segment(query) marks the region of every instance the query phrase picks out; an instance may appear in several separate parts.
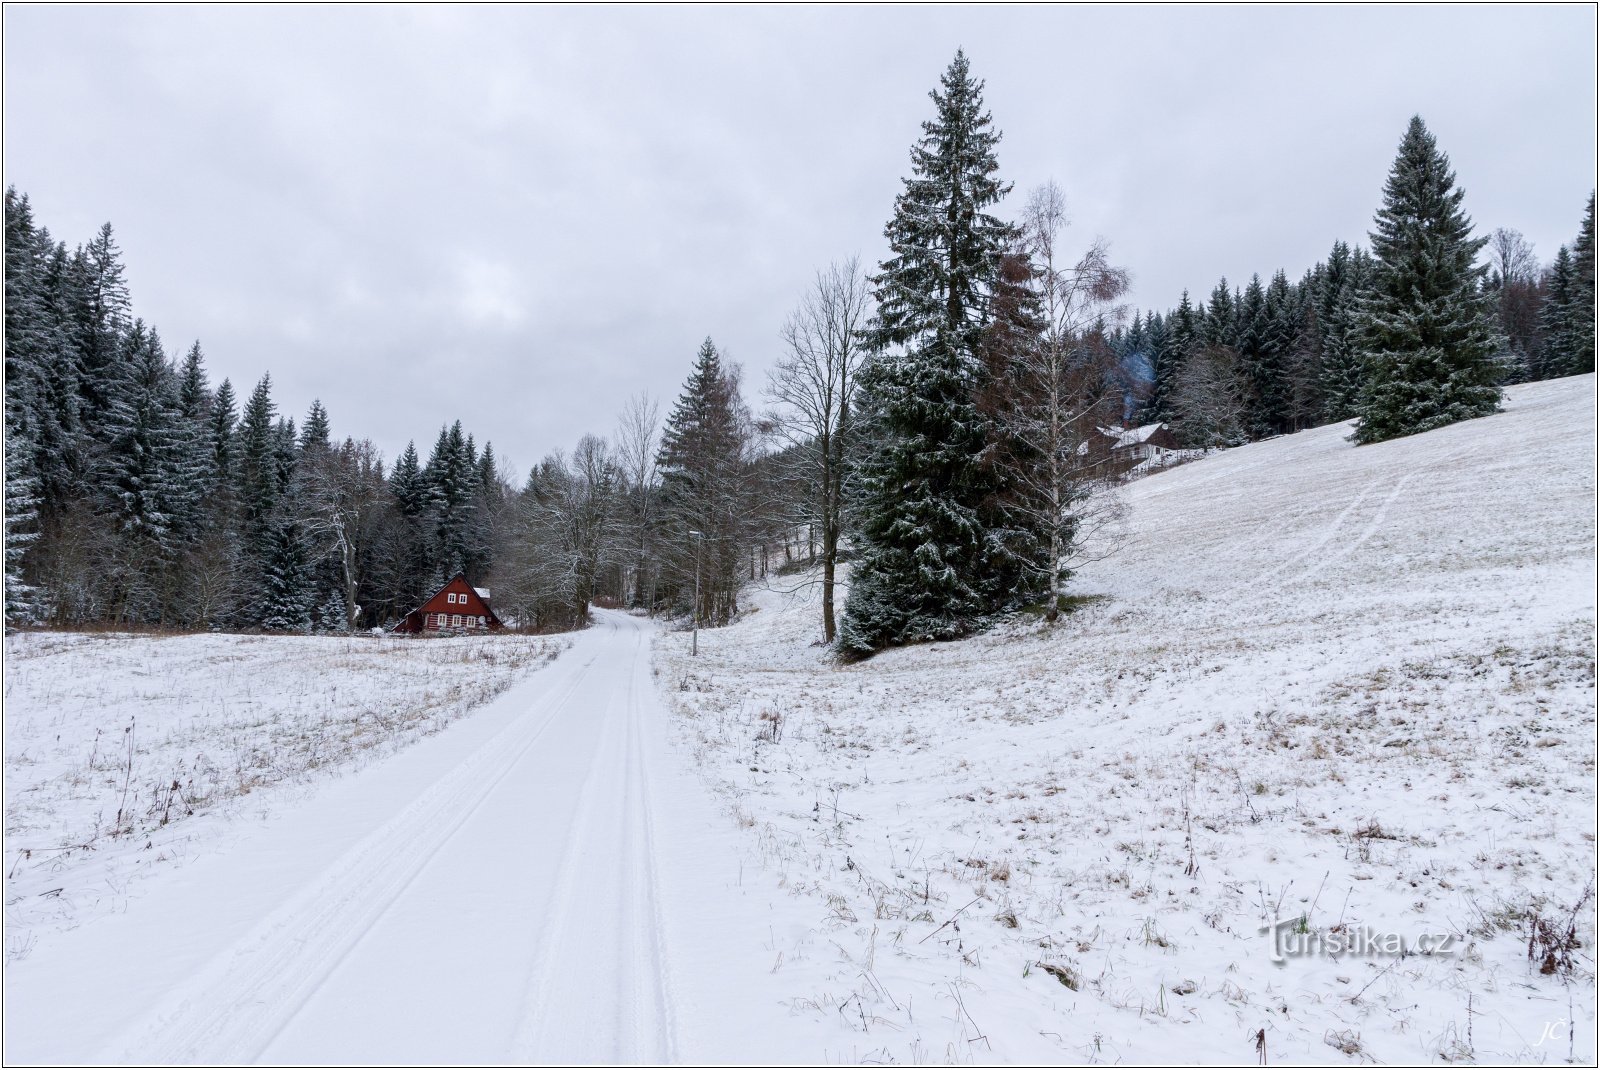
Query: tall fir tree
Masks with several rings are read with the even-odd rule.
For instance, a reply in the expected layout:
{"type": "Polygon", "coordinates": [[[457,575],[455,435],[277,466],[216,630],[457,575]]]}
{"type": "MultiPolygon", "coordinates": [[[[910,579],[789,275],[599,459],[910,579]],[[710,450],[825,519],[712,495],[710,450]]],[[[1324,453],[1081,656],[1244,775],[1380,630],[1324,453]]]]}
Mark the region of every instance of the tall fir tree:
{"type": "Polygon", "coordinates": [[[203,423],[209,414],[212,398],[204,368],[204,356],[199,342],[195,341],[185,356],[179,376],[178,394],[181,411],[186,419],[196,423],[203,423]]]}
{"type": "MultiPolygon", "coordinates": [[[[1287,425],[1287,398],[1286,352],[1279,348],[1275,330],[1274,313],[1267,291],[1258,274],[1253,276],[1236,308],[1236,342],[1240,369],[1247,395],[1246,431],[1254,440],[1283,432],[1287,425]]],[[[1278,299],[1286,301],[1286,293],[1278,299]]]]}
{"type": "Polygon", "coordinates": [[[212,400],[208,421],[208,439],[210,454],[212,481],[217,484],[225,484],[232,481],[234,472],[235,432],[238,417],[235,392],[230,379],[223,379],[212,400]]]}
{"type": "Polygon", "coordinates": [[[1569,360],[1566,369],[1568,375],[1595,371],[1596,365],[1596,352],[1595,195],[1592,191],[1578,238],[1573,246],[1572,263],[1573,281],[1569,324],[1570,338],[1569,360]]]}
{"type": "Polygon", "coordinates": [[[1487,268],[1475,262],[1487,239],[1472,237],[1472,222],[1460,207],[1465,192],[1457,187],[1448,160],[1419,116],[1412,119],[1384,189],[1384,201],[1371,236],[1374,261],[1373,280],[1360,317],[1361,337],[1368,377],[1360,404],[1355,441],[1369,444],[1496,412],[1501,395],[1496,354],[1500,348],[1492,304],[1481,288],[1487,268]]]}
{"type": "Polygon", "coordinates": [[[245,537],[253,551],[264,556],[269,539],[270,526],[278,507],[280,496],[280,484],[274,431],[276,411],[271,395],[271,375],[264,375],[252,392],[240,420],[235,448],[236,474],[245,537]]]}
{"type": "Polygon", "coordinates": [[[852,506],[858,555],[838,640],[843,653],[861,657],[887,645],[965,635],[980,627],[993,612],[1036,593],[1018,586],[1032,564],[992,534],[984,510],[991,491],[979,459],[989,435],[975,399],[985,383],[980,350],[1002,256],[1013,230],[990,212],[1010,189],[996,178],[998,133],[982,103],[982,83],[972,77],[967,58],[959,51],[931,95],[936,113],[912,151],[912,168],[885,231],[892,253],[872,279],[878,311],[866,337],[873,351],[859,378],[852,506]]]}
{"type": "Polygon", "coordinates": [[[1177,417],[1173,402],[1184,364],[1192,354],[1198,341],[1197,317],[1186,288],[1182,293],[1178,308],[1168,317],[1162,318],[1147,313],[1147,325],[1153,361],[1152,377],[1153,381],[1152,401],[1146,422],[1171,422],[1177,417]]]}
{"type": "Polygon", "coordinates": [[[712,339],[706,338],[697,352],[695,365],[665,423],[656,459],[661,478],[661,515],[671,534],[663,542],[675,548],[666,561],[680,603],[688,606],[700,622],[725,623],[736,611],[736,605],[748,468],[737,379],[723,361],[712,339]],[[696,587],[699,592],[698,603],[691,596],[696,587]]]}
{"type": "Polygon", "coordinates": [[[1350,419],[1356,415],[1365,380],[1357,323],[1360,299],[1365,282],[1366,262],[1361,250],[1353,251],[1341,240],[1335,244],[1318,282],[1317,313],[1321,344],[1320,382],[1323,399],[1323,419],[1336,422],[1350,419]]]}
{"type": "Polygon", "coordinates": [[[89,427],[97,426],[112,401],[112,393],[123,378],[117,365],[123,352],[122,337],[131,317],[131,303],[120,252],[110,223],[106,223],[88,246],[78,250],[73,259],[76,332],[84,422],[89,427]]]}
{"type": "Polygon", "coordinates": [[[319,399],[314,399],[300,434],[298,446],[302,452],[313,450],[327,450],[331,444],[331,423],[326,409],[319,399]]]}
{"type": "Polygon", "coordinates": [[[1223,277],[1213,290],[1205,310],[1202,332],[1204,345],[1215,348],[1235,348],[1239,344],[1238,331],[1239,320],[1233,293],[1230,289],[1227,280],[1223,277]]]}
{"type": "Polygon", "coordinates": [[[1534,371],[1535,378],[1548,378],[1566,375],[1579,361],[1574,326],[1574,280],[1571,255],[1566,245],[1559,248],[1546,278],[1540,316],[1542,351],[1534,371]]]}

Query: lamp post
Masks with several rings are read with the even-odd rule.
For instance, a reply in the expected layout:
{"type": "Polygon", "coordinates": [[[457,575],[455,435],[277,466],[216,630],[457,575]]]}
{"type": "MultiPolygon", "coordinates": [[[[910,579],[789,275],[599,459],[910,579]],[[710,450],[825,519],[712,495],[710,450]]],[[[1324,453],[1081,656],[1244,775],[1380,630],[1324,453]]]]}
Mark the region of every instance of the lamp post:
{"type": "Polygon", "coordinates": [[[692,530],[688,533],[696,540],[695,563],[695,590],[693,616],[691,656],[698,656],[698,627],[701,610],[700,585],[701,561],[701,549],[704,537],[703,533],[697,530],[692,530]]]}

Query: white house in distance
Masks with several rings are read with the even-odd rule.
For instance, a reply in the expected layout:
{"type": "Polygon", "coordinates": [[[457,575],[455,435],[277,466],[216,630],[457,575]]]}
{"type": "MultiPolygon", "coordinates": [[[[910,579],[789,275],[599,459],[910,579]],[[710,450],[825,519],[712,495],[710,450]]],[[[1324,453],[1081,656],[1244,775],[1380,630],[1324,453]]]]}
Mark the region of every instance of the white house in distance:
{"type": "Polygon", "coordinates": [[[1168,462],[1172,455],[1179,453],[1177,441],[1166,423],[1153,423],[1130,429],[1115,427],[1101,429],[1102,433],[1113,439],[1112,454],[1114,459],[1133,465],[1153,462],[1152,467],[1159,466],[1168,462]]]}

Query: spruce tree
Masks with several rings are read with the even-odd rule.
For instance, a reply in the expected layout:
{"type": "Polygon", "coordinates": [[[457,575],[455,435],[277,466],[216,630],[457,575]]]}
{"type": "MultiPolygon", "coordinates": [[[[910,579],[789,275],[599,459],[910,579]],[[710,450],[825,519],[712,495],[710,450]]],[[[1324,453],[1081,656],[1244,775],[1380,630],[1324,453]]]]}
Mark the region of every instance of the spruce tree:
{"type": "Polygon", "coordinates": [[[40,615],[38,592],[25,580],[24,557],[37,538],[38,502],[34,444],[20,426],[20,421],[8,397],[5,413],[4,516],[4,619],[7,626],[30,623],[40,615]]]}
{"type": "Polygon", "coordinates": [[[213,397],[208,422],[212,480],[219,485],[232,482],[234,467],[234,439],[237,412],[234,388],[228,378],[224,380],[213,397]]]}
{"type": "Polygon", "coordinates": [[[1568,248],[1564,245],[1559,248],[1546,280],[1540,318],[1542,353],[1534,371],[1536,379],[1564,376],[1577,362],[1574,332],[1574,282],[1571,257],[1568,248]]]}
{"type": "Polygon", "coordinates": [[[1572,258],[1572,288],[1569,325],[1570,339],[1569,359],[1565,369],[1565,374],[1577,374],[1594,371],[1596,367],[1596,341],[1595,196],[1592,191],[1578,238],[1574,244],[1572,258]]]}
{"type": "MultiPolygon", "coordinates": [[[[1287,393],[1286,352],[1280,348],[1274,325],[1275,310],[1269,302],[1267,289],[1262,285],[1259,275],[1253,275],[1236,310],[1236,336],[1241,372],[1247,392],[1248,408],[1245,418],[1247,432],[1252,438],[1259,439],[1283,432],[1286,428],[1287,393]]],[[[1287,283],[1280,273],[1274,280],[1275,287],[1281,280],[1284,292],[1276,300],[1283,304],[1287,299],[1287,283]]]]}
{"type": "Polygon", "coordinates": [[[157,333],[137,322],[128,335],[129,350],[119,363],[124,377],[112,394],[101,432],[107,443],[103,464],[114,517],[123,533],[148,538],[166,547],[189,504],[190,487],[183,477],[187,459],[182,456],[181,416],[177,387],[157,333]]]}
{"type": "Polygon", "coordinates": [[[1239,321],[1233,293],[1230,289],[1227,281],[1224,277],[1213,290],[1205,312],[1202,332],[1204,344],[1216,348],[1234,348],[1239,344],[1238,331],[1239,321]]]}
{"type": "Polygon", "coordinates": [[[1375,263],[1371,287],[1360,316],[1361,340],[1368,377],[1360,404],[1355,441],[1369,443],[1421,432],[1497,411],[1501,395],[1496,354],[1499,348],[1493,308],[1480,287],[1487,268],[1474,263],[1487,238],[1472,238],[1472,223],[1460,206],[1465,191],[1456,187],[1448,159],[1418,116],[1412,118],[1385,186],[1383,205],[1371,236],[1375,263]]]}
{"type": "Polygon", "coordinates": [[[307,632],[312,626],[312,593],[309,585],[303,547],[292,523],[274,523],[267,533],[261,565],[260,597],[252,610],[259,626],[268,630],[307,632]]]}
{"type": "Polygon", "coordinates": [[[1321,345],[1320,383],[1323,400],[1322,417],[1331,422],[1348,420],[1356,415],[1365,380],[1357,328],[1358,307],[1365,279],[1365,260],[1359,249],[1354,254],[1347,244],[1341,241],[1335,244],[1318,282],[1317,314],[1321,345]]]}
{"type": "Polygon", "coordinates": [[[125,349],[122,337],[131,316],[131,304],[119,247],[116,243],[111,225],[107,222],[87,247],[79,249],[73,259],[75,332],[82,394],[84,424],[91,428],[96,427],[112,401],[111,394],[122,379],[117,363],[125,349]]]}
{"type": "Polygon", "coordinates": [[[994,151],[1000,137],[982,103],[982,83],[972,78],[966,56],[959,51],[931,96],[937,112],[912,150],[912,168],[885,231],[892,252],[872,281],[878,308],[866,338],[873,352],[860,373],[853,472],[853,512],[858,554],[838,641],[844,653],[862,657],[888,644],[962,636],[980,627],[991,614],[1033,593],[1010,586],[1020,577],[1015,546],[1003,545],[987,528],[984,513],[989,491],[979,459],[989,432],[974,400],[984,383],[980,349],[1002,254],[1011,240],[1012,229],[989,212],[1010,189],[999,181],[994,151]]]}
{"type": "Polygon", "coordinates": [[[196,423],[203,422],[208,416],[212,400],[204,369],[204,359],[200,344],[197,340],[187,353],[179,377],[178,392],[180,407],[185,418],[196,423]]]}
{"type": "Polygon", "coordinates": [[[431,488],[421,466],[414,442],[409,442],[394,465],[388,480],[389,491],[399,517],[394,554],[397,580],[394,591],[402,612],[413,607],[433,591],[427,585],[433,580],[430,528],[434,500],[431,488]]]}
{"type": "Polygon", "coordinates": [[[662,518],[670,531],[664,541],[669,575],[676,581],[677,601],[690,609],[702,623],[725,624],[735,612],[745,517],[748,466],[745,451],[744,413],[736,379],[709,336],[700,346],[693,369],[665,423],[656,461],[661,477],[662,518]],[[693,602],[692,591],[699,586],[699,604],[693,602]]]}
{"type": "Polygon", "coordinates": [[[1152,396],[1144,422],[1170,423],[1176,419],[1173,400],[1184,363],[1194,348],[1196,340],[1195,314],[1188,292],[1184,289],[1178,308],[1166,318],[1147,312],[1146,327],[1152,360],[1152,396]]]}
{"type": "MultiPolygon", "coordinates": [[[[1178,307],[1167,320],[1166,326],[1170,337],[1171,357],[1171,385],[1168,392],[1169,399],[1176,390],[1178,378],[1181,374],[1184,366],[1194,356],[1204,343],[1204,313],[1191,304],[1187,290],[1184,290],[1178,307]]],[[[1167,411],[1169,416],[1173,414],[1169,400],[1167,411]]]]}
{"type": "Polygon", "coordinates": [[[314,399],[299,438],[299,449],[303,452],[311,450],[327,450],[331,443],[331,424],[326,410],[319,399],[314,399]]]}
{"type": "Polygon", "coordinates": [[[235,448],[239,499],[247,542],[256,554],[264,554],[268,540],[269,526],[279,504],[280,486],[274,434],[275,406],[271,400],[271,375],[264,375],[253,391],[240,420],[235,448]]]}

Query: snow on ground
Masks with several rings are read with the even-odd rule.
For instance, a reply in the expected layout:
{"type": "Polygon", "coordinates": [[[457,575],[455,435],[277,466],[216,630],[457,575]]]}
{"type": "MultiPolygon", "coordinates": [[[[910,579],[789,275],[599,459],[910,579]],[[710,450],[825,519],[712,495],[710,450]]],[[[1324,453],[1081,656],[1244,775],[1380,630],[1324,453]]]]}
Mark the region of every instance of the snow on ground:
{"type": "Polygon", "coordinates": [[[353,769],[446,726],[559,654],[571,639],[494,636],[415,639],[361,635],[347,637],[19,633],[5,639],[6,952],[8,961],[28,955],[50,933],[126,907],[131,881],[154,866],[184,861],[217,845],[232,820],[268,814],[323,772],[353,769]]]}
{"type": "Polygon", "coordinates": [[[844,1021],[821,1025],[789,1012],[777,935],[810,930],[809,908],[744,861],[742,830],[727,821],[667,738],[671,719],[651,678],[649,650],[656,623],[601,609],[560,658],[437,733],[348,775],[309,777],[303,791],[255,819],[234,821],[226,844],[153,871],[119,909],[55,934],[5,970],[4,1057],[8,1064],[550,1064],[678,1060],[733,1065],[848,1057],[853,1037],[844,1021]]]}
{"type": "Polygon", "coordinates": [[[857,1031],[849,1058],[879,1061],[1255,1061],[1260,1043],[1272,1062],[1595,1061],[1595,702],[1595,377],[1587,376],[1512,388],[1503,413],[1402,441],[1355,448],[1336,425],[1230,451],[1131,484],[1128,539],[1119,552],[1073,578],[1079,607],[1051,628],[1025,619],[966,642],[889,651],[861,665],[835,666],[820,645],[815,590],[797,577],[754,592],[739,624],[700,635],[700,657],[690,658],[686,633],[661,637],[656,676],[678,708],[680,734],[770,876],[810,906],[813,928],[774,933],[796,1016],[857,1031]],[[1287,943],[1324,952],[1276,962],[1266,924],[1281,923],[1287,943]],[[1530,962],[1530,932],[1556,935],[1571,924],[1582,947],[1540,937],[1530,962]],[[1395,938],[1436,953],[1392,955],[1395,938]],[[1367,951],[1330,953],[1360,938],[1367,951]]]}

